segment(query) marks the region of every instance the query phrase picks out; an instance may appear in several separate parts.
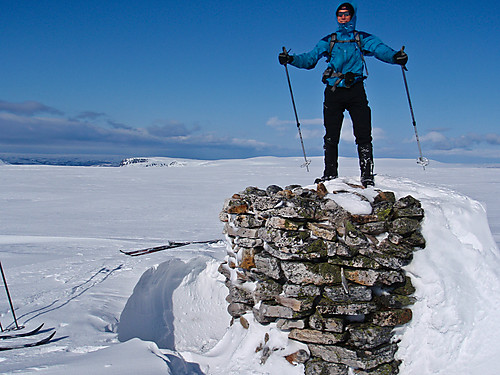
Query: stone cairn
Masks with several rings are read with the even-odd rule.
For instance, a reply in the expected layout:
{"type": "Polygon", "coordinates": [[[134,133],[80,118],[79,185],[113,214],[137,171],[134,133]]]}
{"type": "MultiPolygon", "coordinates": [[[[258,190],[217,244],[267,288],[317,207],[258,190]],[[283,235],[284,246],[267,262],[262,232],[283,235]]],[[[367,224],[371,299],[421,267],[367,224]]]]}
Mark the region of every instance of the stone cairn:
{"type": "MultiPolygon", "coordinates": [[[[420,229],[424,213],[419,201],[410,196],[396,200],[393,192],[379,192],[371,203],[372,213],[367,215],[352,215],[335,202],[323,184],[318,184],[316,191],[295,185],[282,188],[272,184],[266,190],[250,187],[226,200],[220,218],[225,224],[224,230],[228,243],[228,256],[218,269],[226,278],[228,290],[228,312],[245,326],[249,322],[242,316],[250,311],[260,324],[276,323],[278,328],[288,332],[288,338],[307,344],[309,351],[301,350],[286,358],[292,364],[305,363],[305,374],[331,374],[346,375],[350,372],[357,374],[397,374],[400,362],[394,359],[398,344],[393,340],[394,327],[408,323],[413,315],[408,307],[416,301],[412,296],[414,289],[402,267],[409,264],[416,249],[426,247],[420,229]]],[[[369,200],[355,192],[339,191],[331,194],[356,194],[362,199],[369,200]]]]}

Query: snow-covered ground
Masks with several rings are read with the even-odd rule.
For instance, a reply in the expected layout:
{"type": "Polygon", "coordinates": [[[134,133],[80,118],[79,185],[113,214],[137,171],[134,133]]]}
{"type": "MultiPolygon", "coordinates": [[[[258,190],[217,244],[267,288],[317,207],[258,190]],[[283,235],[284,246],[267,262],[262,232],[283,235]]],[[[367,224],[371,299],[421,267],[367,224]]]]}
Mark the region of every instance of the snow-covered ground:
{"type": "MultiPolygon", "coordinates": [[[[58,330],[53,342],[41,347],[0,352],[0,373],[5,374],[287,374],[302,374],[302,366],[293,367],[283,357],[302,346],[289,340],[272,325],[261,326],[247,316],[251,326],[245,330],[238,321],[229,328],[230,318],[226,311],[226,286],[216,269],[226,253],[224,244],[192,245],[130,258],[118,252],[163,244],[170,240],[204,240],[222,238],[218,215],[225,198],[249,186],[309,184],[322,172],[322,158],[313,158],[310,174],[300,168],[301,158],[265,158],[207,161],[154,159],[147,168],[141,163],[116,168],[9,165],[0,163],[0,258],[6,274],[20,324],[33,328],[44,322],[41,338],[52,328],[58,330]],[[255,349],[263,343],[266,332],[270,338],[266,345],[275,350],[263,366],[255,349]]],[[[500,204],[496,195],[500,184],[500,168],[431,163],[425,171],[412,160],[376,160],[377,188],[394,191],[398,197],[411,194],[422,201],[426,214],[423,230],[428,246],[417,253],[408,270],[417,288],[413,322],[396,334],[401,340],[398,356],[404,361],[400,373],[408,375],[434,374],[493,375],[498,373],[500,318],[500,260],[498,248],[500,241],[500,204]]],[[[341,177],[328,187],[350,189],[344,181],[357,182],[357,159],[341,158],[341,177]]],[[[4,328],[12,324],[12,318],[4,291],[0,289],[0,320],[4,328]]],[[[356,208],[356,200],[340,202],[348,209],[356,208]]],[[[360,191],[369,198],[374,194],[372,188],[360,191]]],[[[10,344],[8,340],[0,340],[0,347],[10,344]]]]}

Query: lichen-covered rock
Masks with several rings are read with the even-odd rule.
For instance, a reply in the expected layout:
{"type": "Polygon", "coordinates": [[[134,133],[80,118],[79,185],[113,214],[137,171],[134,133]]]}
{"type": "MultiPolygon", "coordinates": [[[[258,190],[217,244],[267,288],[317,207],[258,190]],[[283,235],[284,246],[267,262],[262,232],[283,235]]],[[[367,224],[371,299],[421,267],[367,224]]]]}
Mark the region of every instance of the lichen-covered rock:
{"type": "Polygon", "coordinates": [[[370,350],[360,350],[358,351],[334,345],[328,346],[313,344],[309,344],[308,346],[313,357],[319,357],[328,362],[341,363],[355,368],[359,368],[365,370],[375,368],[384,363],[391,363],[394,359],[394,355],[397,350],[397,345],[393,344],[370,350]]]}
{"type": "Polygon", "coordinates": [[[289,219],[308,220],[319,220],[324,216],[321,211],[320,206],[320,202],[317,200],[296,195],[292,193],[290,197],[284,198],[281,202],[282,204],[275,205],[272,211],[275,216],[289,219]]]}
{"type": "Polygon", "coordinates": [[[247,213],[249,208],[247,202],[242,199],[241,200],[239,196],[233,196],[232,198],[228,199],[224,202],[223,208],[223,212],[230,214],[238,214],[247,213]]]}
{"type": "Polygon", "coordinates": [[[413,247],[421,248],[425,248],[426,244],[426,241],[422,233],[418,230],[414,232],[409,235],[411,236],[405,237],[402,242],[413,247]]]}
{"type": "MultiPolygon", "coordinates": [[[[404,259],[411,259],[413,255],[413,249],[401,241],[398,245],[396,245],[388,239],[385,239],[377,246],[375,251],[383,254],[404,259]]],[[[394,237],[388,236],[392,239],[394,237]]]]}
{"type": "Polygon", "coordinates": [[[405,324],[411,321],[412,317],[412,311],[409,309],[390,309],[392,310],[380,311],[374,312],[371,318],[371,322],[379,326],[386,327],[393,327],[405,324]]]}
{"type": "Polygon", "coordinates": [[[264,242],[262,239],[258,238],[252,238],[238,237],[233,240],[235,245],[237,245],[241,247],[253,248],[257,248],[263,246],[264,242]]]}
{"type": "Polygon", "coordinates": [[[239,193],[239,195],[246,196],[266,196],[267,194],[268,193],[264,190],[260,189],[256,187],[250,186],[251,187],[247,187],[243,192],[239,193]]]}
{"type": "MultiPolygon", "coordinates": [[[[350,258],[332,257],[328,259],[329,263],[352,268],[376,269],[380,269],[382,267],[381,264],[370,258],[366,256],[361,255],[357,255],[357,256],[350,258]]],[[[367,251],[367,254],[371,254],[371,251],[367,251]]],[[[360,252],[363,253],[363,251],[360,252]]]]}
{"type": "Polygon", "coordinates": [[[303,229],[306,224],[305,223],[300,221],[296,221],[289,219],[274,216],[274,217],[269,218],[266,222],[266,227],[269,228],[284,230],[289,231],[297,231],[301,229],[303,229]]]}
{"type": "Polygon", "coordinates": [[[261,213],[265,211],[270,210],[274,208],[281,203],[281,199],[277,197],[271,197],[267,196],[265,197],[259,196],[261,197],[253,197],[251,201],[251,208],[254,212],[258,212],[261,213]]]}
{"type": "Polygon", "coordinates": [[[256,250],[255,248],[242,248],[240,254],[239,266],[244,269],[249,270],[255,267],[255,263],[254,259],[256,250]]]}
{"type": "Polygon", "coordinates": [[[379,192],[379,193],[374,199],[374,200],[373,204],[376,205],[381,203],[382,202],[386,202],[394,204],[396,202],[395,195],[393,192],[379,192]]]}
{"type": "Polygon", "coordinates": [[[258,282],[253,292],[254,300],[257,301],[261,301],[274,300],[281,294],[283,290],[283,286],[279,283],[272,279],[263,279],[258,282]]]}
{"type": "Polygon", "coordinates": [[[330,247],[333,247],[335,243],[327,243],[320,239],[309,239],[303,242],[301,246],[293,246],[279,247],[271,243],[265,243],[263,248],[269,254],[281,260],[314,260],[324,258],[326,258],[330,247]]]}
{"type": "Polygon", "coordinates": [[[292,297],[282,296],[281,295],[276,297],[276,301],[283,306],[290,307],[293,311],[297,312],[301,312],[312,311],[315,297],[295,297],[297,298],[292,297]]]}
{"type": "MultiPolygon", "coordinates": [[[[281,230],[268,228],[265,230],[261,230],[260,235],[263,240],[266,241],[267,245],[275,249],[280,252],[284,253],[283,257],[289,258],[292,254],[297,259],[315,259],[327,256],[329,247],[332,242],[317,238],[311,237],[311,232],[307,230],[281,230]]],[[[276,253],[276,257],[280,258],[280,254],[276,253]]]]}
{"type": "Polygon", "coordinates": [[[384,240],[376,248],[372,247],[360,250],[360,254],[361,254],[371,259],[378,264],[389,269],[398,270],[410,263],[413,258],[413,251],[404,244],[401,244],[400,247],[393,245],[389,240],[384,240]]]}
{"type": "Polygon", "coordinates": [[[338,284],[341,282],[340,267],[327,263],[312,263],[289,261],[282,261],[281,266],[286,278],[292,283],[297,284],[310,284],[319,285],[338,284]]]}
{"type": "Polygon", "coordinates": [[[307,361],[305,368],[305,375],[348,375],[348,366],[336,363],[326,362],[316,357],[315,359],[307,361]]]}
{"type": "Polygon", "coordinates": [[[412,283],[411,278],[407,276],[405,278],[405,282],[401,285],[396,287],[392,292],[394,294],[404,295],[408,296],[414,294],[416,290],[412,283]]]}
{"type": "Polygon", "coordinates": [[[373,209],[373,215],[375,215],[380,222],[384,222],[388,220],[392,217],[393,211],[393,207],[394,203],[389,201],[383,201],[378,203],[374,204],[373,209]]]}
{"type": "Polygon", "coordinates": [[[354,302],[367,302],[372,300],[372,291],[369,287],[362,286],[351,285],[347,287],[349,293],[346,293],[344,286],[325,286],[323,293],[328,298],[332,301],[335,302],[351,303],[354,302]]]}
{"type": "Polygon", "coordinates": [[[306,350],[302,349],[299,350],[286,356],[285,357],[286,360],[293,365],[300,364],[302,364],[308,361],[310,357],[310,355],[306,350]]]}
{"type": "Polygon", "coordinates": [[[349,340],[346,342],[351,346],[364,349],[372,349],[381,345],[389,343],[393,335],[393,331],[392,327],[387,327],[364,323],[365,324],[353,325],[349,326],[348,330],[349,334],[349,340]]]}
{"type": "Polygon", "coordinates": [[[228,284],[229,294],[227,299],[231,302],[243,303],[249,305],[253,305],[254,302],[253,297],[253,293],[250,291],[241,287],[239,287],[234,284],[229,282],[228,284]]]}
{"type": "Polygon", "coordinates": [[[414,304],[417,300],[413,297],[403,295],[391,294],[386,295],[376,296],[376,303],[383,307],[390,308],[398,309],[414,304]]]}
{"type": "Polygon", "coordinates": [[[359,229],[363,234],[377,235],[381,234],[387,231],[387,225],[385,221],[376,221],[374,222],[369,222],[364,224],[359,227],[359,229]]]}
{"type": "Polygon", "coordinates": [[[320,295],[320,288],[315,285],[306,285],[288,284],[288,283],[283,285],[283,291],[284,295],[291,297],[316,297],[320,295]]]}
{"type": "Polygon", "coordinates": [[[377,310],[377,304],[370,302],[343,303],[334,302],[327,298],[322,298],[318,304],[316,308],[319,313],[323,315],[337,315],[354,316],[359,315],[368,314],[377,310]]]}
{"type": "Polygon", "coordinates": [[[278,280],[282,277],[282,273],[280,263],[280,261],[275,257],[270,256],[267,252],[262,252],[255,254],[254,259],[255,267],[255,271],[262,273],[267,276],[274,279],[278,280]]]}
{"type": "Polygon", "coordinates": [[[254,215],[246,214],[242,214],[240,215],[234,215],[230,220],[234,225],[245,228],[258,228],[262,226],[265,221],[261,218],[254,215]]]}
{"type": "Polygon", "coordinates": [[[336,226],[337,230],[342,229],[346,220],[350,220],[350,214],[343,208],[334,201],[330,199],[325,199],[320,202],[319,211],[316,216],[318,221],[328,220],[332,226],[336,226]]]}
{"type": "Polygon", "coordinates": [[[395,375],[399,373],[399,369],[400,361],[392,361],[392,362],[381,365],[375,368],[368,371],[364,370],[356,370],[356,375],[395,375]]]}
{"type": "Polygon", "coordinates": [[[361,248],[368,247],[370,243],[364,234],[350,221],[345,221],[345,231],[344,240],[347,246],[352,250],[352,256],[356,255],[357,250],[361,248]]]}
{"type": "Polygon", "coordinates": [[[314,314],[309,317],[309,324],[310,328],[320,331],[334,332],[339,333],[343,333],[345,325],[344,320],[345,319],[333,317],[325,317],[320,314],[317,310],[314,314]]]}
{"type": "Polygon", "coordinates": [[[337,231],[335,227],[331,225],[322,223],[308,222],[307,227],[311,232],[313,236],[329,241],[337,241],[337,231]]]}
{"type": "Polygon", "coordinates": [[[388,230],[394,233],[400,234],[404,236],[410,236],[414,232],[420,229],[420,221],[416,219],[404,217],[405,218],[398,218],[388,224],[388,230]]]}
{"type": "Polygon", "coordinates": [[[288,336],[291,339],[303,342],[309,343],[313,343],[327,345],[332,345],[342,341],[345,339],[345,335],[336,333],[326,332],[322,332],[317,330],[307,329],[292,329],[288,336]]]}
{"type": "Polygon", "coordinates": [[[233,302],[228,305],[227,309],[229,314],[234,317],[238,318],[243,315],[248,311],[252,311],[252,306],[247,304],[241,303],[233,302]]]}
{"type": "Polygon", "coordinates": [[[266,192],[268,196],[272,196],[279,192],[283,190],[280,186],[276,185],[271,185],[266,188],[266,192]]]}
{"type": "Polygon", "coordinates": [[[281,318],[292,319],[297,316],[291,308],[283,306],[269,302],[262,302],[259,306],[255,308],[259,311],[259,314],[266,317],[275,318],[281,318]]]}
{"type": "Polygon", "coordinates": [[[345,270],[345,275],[346,279],[358,284],[368,286],[381,285],[379,284],[390,285],[404,281],[404,275],[402,272],[389,270],[389,271],[382,270],[358,269],[353,269],[351,270],[345,270]]]}
{"type": "Polygon", "coordinates": [[[423,218],[423,210],[418,210],[416,209],[421,209],[421,203],[416,199],[410,195],[407,196],[402,198],[397,201],[394,205],[395,215],[398,210],[400,213],[409,212],[414,209],[418,213],[415,217],[423,218]],[[409,211],[404,211],[404,210],[408,210],[409,211]]]}
{"type": "Polygon", "coordinates": [[[282,330],[303,329],[306,327],[306,323],[304,319],[295,320],[289,319],[278,319],[276,322],[278,328],[282,330]]]}
{"type": "Polygon", "coordinates": [[[245,228],[241,227],[236,227],[227,223],[224,227],[223,233],[233,237],[241,237],[252,238],[256,239],[259,238],[258,233],[259,235],[258,229],[245,228]]]}
{"type": "Polygon", "coordinates": [[[259,315],[269,318],[274,318],[275,321],[277,318],[292,319],[300,319],[305,317],[309,314],[302,312],[297,312],[293,311],[290,307],[283,306],[271,301],[264,301],[266,302],[261,302],[258,306],[254,307],[254,314],[257,309],[259,315]]]}

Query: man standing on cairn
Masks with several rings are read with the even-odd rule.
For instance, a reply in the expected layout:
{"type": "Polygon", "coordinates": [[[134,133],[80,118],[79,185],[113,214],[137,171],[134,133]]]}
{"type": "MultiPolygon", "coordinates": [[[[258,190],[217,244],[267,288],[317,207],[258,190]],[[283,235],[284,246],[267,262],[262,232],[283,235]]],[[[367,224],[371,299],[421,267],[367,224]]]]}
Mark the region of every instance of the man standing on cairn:
{"type": "Polygon", "coordinates": [[[409,58],[404,51],[396,51],[386,45],[377,37],[368,33],[355,30],[357,8],[353,1],[341,3],[336,10],[338,27],[336,32],[321,39],[311,52],[296,55],[285,52],[279,53],[279,62],[283,65],[289,64],[298,68],[313,69],[321,58],[326,56],[328,65],[323,75],[323,81],[326,85],[324,96],[324,105],[323,114],[325,130],[324,143],[324,155],[325,169],[322,177],[315,180],[315,183],[327,181],[338,177],[338,147],[345,109],[349,112],[352,120],[355,139],[357,145],[361,175],[361,182],[364,187],[374,186],[372,137],[371,122],[371,113],[363,83],[366,78],[364,71],[368,74],[364,56],[374,56],[383,62],[405,66],[409,58]]]}

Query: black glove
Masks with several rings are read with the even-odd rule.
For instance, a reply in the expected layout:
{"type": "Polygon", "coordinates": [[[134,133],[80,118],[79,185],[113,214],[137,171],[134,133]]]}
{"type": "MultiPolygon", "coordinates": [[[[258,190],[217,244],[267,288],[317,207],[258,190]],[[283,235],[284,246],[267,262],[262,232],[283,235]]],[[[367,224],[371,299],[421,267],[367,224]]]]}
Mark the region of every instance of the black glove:
{"type": "Polygon", "coordinates": [[[289,52],[281,52],[278,57],[279,62],[281,65],[285,65],[292,62],[293,60],[293,56],[291,56],[287,53],[289,52]]]}
{"type": "Polygon", "coordinates": [[[394,63],[398,64],[402,66],[405,66],[408,60],[408,56],[404,51],[400,50],[401,51],[396,52],[393,58],[394,63]]]}

